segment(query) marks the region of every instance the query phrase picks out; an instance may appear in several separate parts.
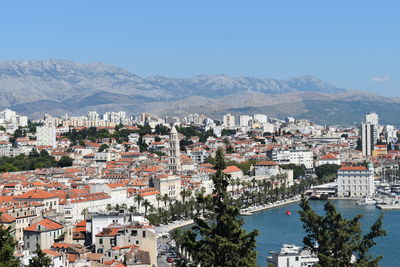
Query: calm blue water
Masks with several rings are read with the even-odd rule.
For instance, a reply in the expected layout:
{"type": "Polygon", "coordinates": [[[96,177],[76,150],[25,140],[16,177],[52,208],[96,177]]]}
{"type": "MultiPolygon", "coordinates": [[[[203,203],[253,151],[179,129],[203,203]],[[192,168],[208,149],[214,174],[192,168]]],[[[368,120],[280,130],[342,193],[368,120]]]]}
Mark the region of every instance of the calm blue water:
{"type": "MultiPolygon", "coordinates": [[[[250,216],[245,216],[245,228],[249,231],[257,228],[260,232],[257,238],[258,264],[261,266],[266,266],[266,259],[269,251],[273,250],[278,251],[284,243],[290,244],[303,245],[302,240],[305,234],[299,216],[297,212],[300,208],[298,203],[294,203],[286,206],[260,212],[250,216]],[[289,216],[285,215],[285,210],[290,210],[293,214],[289,216]]],[[[383,255],[384,257],[381,261],[381,266],[385,267],[400,266],[400,254],[398,251],[400,244],[400,229],[399,225],[400,219],[400,211],[393,210],[385,212],[383,228],[387,231],[388,236],[377,239],[378,244],[370,251],[376,255],[383,255]]],[[[363,230],[367,231],[379,216],[382,211],[374,207],[362,206],[358,206],[355,201],[339,200],[332,201],[341,213],[348,218],[353,217],[358,214],[363,215],[362,224],[363,230]]],[[[311,204],[315,211],[322,214],[325,201],[310,201],[311,204]]]]}

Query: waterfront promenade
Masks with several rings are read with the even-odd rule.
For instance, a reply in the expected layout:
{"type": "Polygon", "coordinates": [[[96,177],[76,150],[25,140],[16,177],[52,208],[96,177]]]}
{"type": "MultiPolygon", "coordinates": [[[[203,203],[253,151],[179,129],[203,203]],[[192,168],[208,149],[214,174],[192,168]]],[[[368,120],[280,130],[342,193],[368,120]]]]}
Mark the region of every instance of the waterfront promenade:
{"type": "Polygon", "coordinates": [[[279,201],[278,201],[274,203],[266,204],[258,206],[251,207],[244,209],[241,210],[241,215],[244,216],[250,216],[254,214],[255,213],[266,210],[279,207],[290,204],[298,202],[301,200],[301,196],[297,196],[290,199],[279,201]]]}

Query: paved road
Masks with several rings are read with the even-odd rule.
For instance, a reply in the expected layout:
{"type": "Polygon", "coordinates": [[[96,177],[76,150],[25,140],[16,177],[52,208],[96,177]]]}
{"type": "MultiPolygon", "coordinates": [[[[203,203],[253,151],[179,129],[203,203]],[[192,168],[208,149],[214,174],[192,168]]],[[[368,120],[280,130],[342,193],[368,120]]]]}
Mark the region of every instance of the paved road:
{"type": "Polygon", "coordinates": [[[160,254],[160,257],[158,257],[157,262],[158,267],[169,267],[174,266],[166,261],[167,256],[165,255],[161,255],[161,252],[164,250],[167,243],[170,239],[164,238],[158,238],[157,241],[157,251],[159,256],[160,254]]]}

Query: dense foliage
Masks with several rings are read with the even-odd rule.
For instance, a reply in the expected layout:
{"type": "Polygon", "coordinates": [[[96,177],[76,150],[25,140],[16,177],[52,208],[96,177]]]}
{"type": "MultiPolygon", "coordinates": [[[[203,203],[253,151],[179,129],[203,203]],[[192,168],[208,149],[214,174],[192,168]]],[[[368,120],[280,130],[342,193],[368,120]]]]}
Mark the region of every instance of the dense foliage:
{"type": "Polygon", "coordinates": [[[348,266],[357,267],[361,267],[365,266],[374,267],[379,266],[379,262],[382,257],[380,256],[374,258],[368,253],[369,249],[377,243],[374,240],[378,237],[386,235],[386,232],[382,228],[382,214],[378,219],[371,227],[369,233],[362,235],[361,230],[361,214],[351,219],[344,219],[341,214],[337,212],[335,207],[329,200],[325,205],[325,215],[319,215],[314,212],[307,199],[303,199],[300,205],[302,209],[299,211],[306,234],[303,241],[306,248],[311,249],[319,258],[319,266],[326,267],[348,266]]]}
{"type": "Polygon", "coordinates": [[[304,165],[299,165],[301,166],[292,163],[291,164],[287,164],[279,165],[281,169],[289,169],[293,170],[293,175],[294,179],[296,179],[300,178],[304,176],[306,172],[306,169],[304,165]]]}
{"type": "Polygon", "coordinates": [[[48,154],[47,151],[42,150],[39,154],[36,149],[33,149],[28,156],[22,154],[15,157],[0,157],[0,172],[11,172],[22,171],[33,170],[41,168],[60,167],[67,167],[72,166],[74,160],[66,156],[62,156],[60,160],[58,161],[53,157],[48,154]]]}
{"type": "Polygon", "coordinates": [[[337,175],[337,171],[342,167],[340,165],[332,164],[323,164],[325,165],[321,165],[315,168],[315,172],[319,180],[323,182],[331,182],[336,179],[337,175]]]}
{"type": "Polygon", "coordinates": [[[181,127],[175,126],[178,132],[182,134],[188,139],[188,138],[196,136],[199,137],[199,142],[206,142],[207,138],[212,136],[215,137],[216,137],[213,132],[212,130],[204,131],[199,128],[201,127],[194,126],[192,125],[188,127],[181,127]]]}

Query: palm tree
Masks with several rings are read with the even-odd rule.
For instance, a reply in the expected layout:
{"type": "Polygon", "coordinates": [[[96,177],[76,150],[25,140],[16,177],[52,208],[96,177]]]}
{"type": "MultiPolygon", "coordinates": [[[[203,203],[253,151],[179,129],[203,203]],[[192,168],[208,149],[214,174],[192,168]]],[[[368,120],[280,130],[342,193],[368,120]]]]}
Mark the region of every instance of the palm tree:
{"type": "Polygon", "coordinates": [[[240,193],[239,192],[239,190],[241,183],[241,182],[239,178],[236,178],[235,182],[237,187],[236,194],[240,193]]]}
{"type": "Polygon", "coordinates": [[[136,207],[134,206],[130,206],[129,208],[129,212],[132,213],[134,213],[136,211],[136,207]]]}
{"type": "Polygon", "coordinates": [[[122,203],[124,204],[121,204],[120,209],[127,210],[128,208],[126,203],[122,203]]]}
{"type": "Polygon", "coordinates": [[[168,195],[166,194],[165,193],[162,197],[162,201],[164,202],[164,208],[168,207],[167,206],[167,201],[171,200],[170,199],[168,195]]]}
{"type": "Polygon", "coordinates": [[[180,194],[182,197],[182,202],[185,202],[186,198],[191,196],[191,191],[184,188],[185,189],[181,190],[180,194]]]}
{"type": "Polygon", "coordinates": [[[145,217],[147,215],[147,211],[148,209],[151,205],[151,203],[146,199],[145,199],[142,204],[143,207],[144,205],[145,211],[145,217]]]}
{"type": "Polygon", "coordinates": [[[253,192],[256,184],[256,180],[254,177],[251,182],[252,186],[252,190],[253,192]]]}
{"type": "Polygon", "coordinates": [[[143,199],[143,197],[139,194],[135,196],[135,201],[136,201],[138,206],[137,207],[138,211],[140,211],[140,203],[143,199]]]}
{"type": "Polygon", "coordinates": [[[160,209],[160,202],[162,199],[161,195],[159,194],[157,194],[156,197],[157,202],[158,206],[158,209],[160,209]]]}

